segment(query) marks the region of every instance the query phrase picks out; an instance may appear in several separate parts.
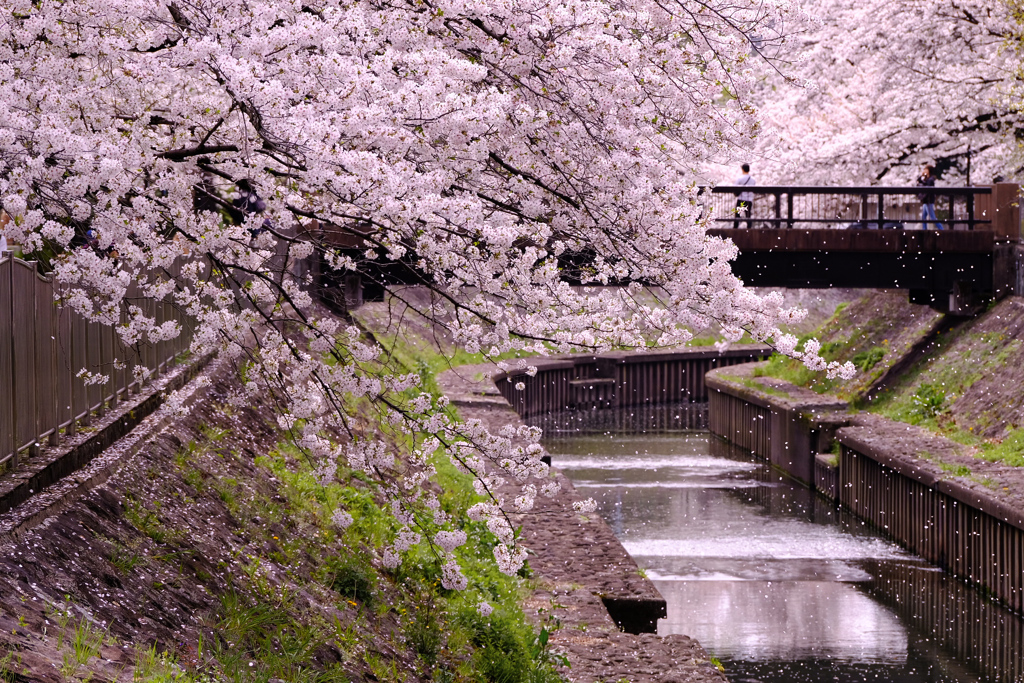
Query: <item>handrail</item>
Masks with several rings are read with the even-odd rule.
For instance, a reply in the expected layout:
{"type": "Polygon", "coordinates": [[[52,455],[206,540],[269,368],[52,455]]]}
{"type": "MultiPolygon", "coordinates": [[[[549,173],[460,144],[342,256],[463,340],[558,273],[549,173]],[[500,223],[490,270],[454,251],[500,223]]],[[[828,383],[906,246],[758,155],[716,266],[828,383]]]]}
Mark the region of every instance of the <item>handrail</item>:
{"type": "Polygon", "coordinates": [[[712,187],[701,187],[702,191],[710,189],[713,194],[737,194],[741,192],[750,192],[754,194],[786,194],[790,192],[797,194],[826,194],[875,195],[879,194],[912,195],[928,192],[943,196],[951,194],[959,196],[974,195],[992,195],[992,186],[936,186],[932,187],[918,186],[784,186],[752,185],[717,185],[712,187]]]}
{"type": "Polygon", "coordinates": [[[748,227],[792,228],[799,225],[806,228],[829,227],[872,229],[938,225],[948,228],[973,230],[982,226],[1012,240],[1019,239],[1019,226],[1011,225],[1009,209],[1019,193],[1019,185],[999,184],[992,186],[849,186],[723,185],[699,187],[697,202],[704,204],[705,218],[711,222],[739,228],[741,223],[748,227]],[[939,220],[926,220],[918,195],[931,195],[939,220]],[[751,203],[738,199],[741,194],[752,198],[751,203]],[[729,195],[737,197],[736,206],[730,205],[729,195]]]}

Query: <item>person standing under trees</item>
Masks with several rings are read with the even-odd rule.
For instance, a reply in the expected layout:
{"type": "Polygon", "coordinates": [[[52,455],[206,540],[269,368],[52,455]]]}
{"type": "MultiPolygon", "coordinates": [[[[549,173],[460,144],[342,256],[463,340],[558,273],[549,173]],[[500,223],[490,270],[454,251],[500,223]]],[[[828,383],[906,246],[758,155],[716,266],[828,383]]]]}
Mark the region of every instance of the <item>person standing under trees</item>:
{"type": "MultiPolygon", "coordinates": [[[[918,197],[922,205],[922,228],[927,230],[929,221],[934,222],[938,230],[944,230],[943,226],[938,220],[935,211],[935,196],[934,192],[921,192],[918,197]]],[[[934,187],[936,179],[934,175],[934,168],[930,165],[925,165],[920,176],[917,178],[917,186],[922,187],[934,187]]]]}
{"type": "MultiPolygon", "coordinates": [[[[746,216],[747,220],[746,226],[749,230],[752,226],[750,219],[752,212],[752,204],[754,196],[752,192],[747,191],[738,193],[738,198],[736,204],[736,219],[733,224],[733,229],[738,229],[740,221],[739,217],[741,212],[746,216]]],[[[749,164],[745,163],[741,165],[742,175],[736,180],[734,184],[740,186],[756,186],[756,181],[750,174],[750,169],[749,164]]]]}

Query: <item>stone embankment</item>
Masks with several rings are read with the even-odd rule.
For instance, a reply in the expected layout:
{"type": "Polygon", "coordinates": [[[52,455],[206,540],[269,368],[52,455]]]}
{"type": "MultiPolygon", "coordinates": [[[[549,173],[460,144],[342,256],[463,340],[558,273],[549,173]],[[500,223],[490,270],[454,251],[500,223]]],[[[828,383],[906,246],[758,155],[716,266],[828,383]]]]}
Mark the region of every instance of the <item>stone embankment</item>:
{"type": "MultiPolygon", "coordinates": [[[[112,473],[128,449],[134,447],[144,429],[130,437],[134,430],[161,407],[169,394],[182,388],[197,376],[207,365],[209,357],[178,365],[162,376],[147,383],[138,393],[122,399],[117,407],[110,408],[87,427],[80,427],[75,436],[65,436],[59,446],[41,446],[35,451],[23,455],[13,469],[6,472],[0,481],[0,515],[32,499],[31,506],[38,510],[52,513],[58,500],[56,490],[52,489],[44,496],[35,495],[61,481],[60,495],[66,498],[78,490],[83,491],[98,484],[112,473]],[[120,458],[101,467],[92,467],[86,476],[81,471],[95,459],[113,450],[119,451],[120,458]]],[[[165,427],[171,419],[161,414],[153,423],[165,427]]],[[[20,528],[25,528],[30,520],[39,521],[39,516],[27,517],[23,513],[20,528]]],[[[0,533],[13,531],[0,527],[0,533]]],[[[154,431],[152,424],[147,431],[154,431]]]]}
{"type": "MultiPolygon", "coordinates": [[[[572,502],[577,498],[570,482],[559,474],[563,489],[559,498],[540,500],[533,512],[519,516],[524,544],[533,551],[529,561],[538,585],[528,600],[528,611],[558,621],[562,627],[551,636],[552,646],[566,654],[572,667],[565,675],[572,681],[587,682],[628,680],[634,682],[725,681],[724,675],[710,662],[706,653],[694,639],[679,635],[660,636],[639,631],[652,631],[657,618],[665,615],[665,601],[622,546],[606,523],[597,514],[581,515],[573,511],[572,502]]],[[[509,424],[520,425],[521,419],[493,384],[494,365],[460,367],[441,374],[437,381],[464,419],[478,419],[492,431],[509,424]]]]}
{"type": "Polygon", "coordinates": [[[711,371],[706,379],[710,394],[709,419],[711,431],[770,460],[772,464],[801,480],[869,522],[901,544],[954,574],[991,592],[999,600],[1018,612],[1024,609],[1024,476],[1022,468],[975,458],[971,448],[922,428],[850,409],[845,402],[801,388],[779,379],[757,376],[760,363],[711,371]]]}

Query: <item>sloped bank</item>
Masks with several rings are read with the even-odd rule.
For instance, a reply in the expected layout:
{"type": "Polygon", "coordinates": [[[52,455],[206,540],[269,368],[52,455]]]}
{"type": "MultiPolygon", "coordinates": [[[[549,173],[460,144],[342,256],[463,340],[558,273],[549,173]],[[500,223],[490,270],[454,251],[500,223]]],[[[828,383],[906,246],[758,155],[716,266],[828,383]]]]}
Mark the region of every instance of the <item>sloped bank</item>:
{"type": "Polygon", "coordinates": [[[772,464],[815,488],[915,553],[986,591],[1015,611],[1024,611],[1024,506],[1019,494],[1024,478],[1020,468],[974,459],[968,447],[918,427],[875,415],[850,413],[845,402],[798,387],[780,379],[756,376],[758,364],[711,371],[705,379],[709,390],[709,425],[712,432],[770,460],[772,464]]]}
{"type": "MultiPolygon", "coordinates": [[[[322,683],[423,681],[555,683],[564,673],[524,612],[543,610],[540,620],[550,630],[549,614],[579,604],[575,631],[555,638],[573,644],[578,671],[594,670],[582,663],[605,655],[605,632],[618,632],[600,600],[574,582],[580,566],[564,565],[565,582],[547,584],[546,593],[526,593],[529,580],[501,575],[490,558],[493,541],[481,523],[467,523],[468,540],[457,552],[472,589],[452,593],[439,586],[439,569],[426,548],[391,571],[380,564],[377,550],[398,528],[369,481],[340,463],[334,479],[327,483],[276,424],[273,398],[261,394],[241,405],[231,399],[241,384],[237,373],[226,363],[216,362],[204,371],[210,386],[192,395],[190,416],[166,421],[158,414],[145,419],[128,442],[121,440],[70,477],[0,516],[0,681],[206,683],[214,681],[322,683]],[[334,523],[332,513],[339,505],[350,511],[354,520],[344,529],[334,523]],[[482,598],[495,609],[485,617],[477,607],[482,598]]],[[[655,635],[629,636],[637,646],[613,651],[605,671],[622,672],[612,679],[722,681],[692,640],[677,637],[656,651],[640,646],[655,635]],[[658,665],[672,676],[643,676],[658,665]]],[[[469,485],[463,480],[440,500],[445,512],[464,517],[469,485]]],[[[577,530],[599,549],[607,540],[600,527],[582,519],[577,530]]],[[[613,548],[596,555],[610,583],[616,570],[613,548]]],[[[544,564],[547,552],[539,539],[534,564],[544,564]]],[[[574,671],[568,671],[569,678],[594,681],[574,671]]],[[[551,533],[559,531],[556,521],[547,520],[551,533]]],[[[439,477],[457,476],[439,467],[439,477]]],[[[641,585],[637,575],[626,586],[641,585]]]]}
{"type": "MultiPolygon", "coordinates": [[[[657,636],[652,633],[658,617],[665,616],[665,601],[615,537],[608,525],[597,515],[578,515],[571,506],[576,497],[571,484],[564,476],[558,475],[563,488],[560,497],[539,501],[533,512],[518,517],[524,544],[533,551],[529,561],[539,586],[528,599],[528,609],[559,621],[562,627],[551,635],[551,645],[568,655],[572,668],[565,675],[573,681],[626,681],[641,682],[724,681],[726,677],[713,665],[697,641],[681,635],[657,636]]],[[[495,386],[494,365],[457,367],[438,376],[438,384],[459,411],[461,418],[479,420],[494,431],[507,424],[521,424],[520,417],[495,386]]],[[[507,378],[502,374],[496,375],[500,383],[507,378]]]]}

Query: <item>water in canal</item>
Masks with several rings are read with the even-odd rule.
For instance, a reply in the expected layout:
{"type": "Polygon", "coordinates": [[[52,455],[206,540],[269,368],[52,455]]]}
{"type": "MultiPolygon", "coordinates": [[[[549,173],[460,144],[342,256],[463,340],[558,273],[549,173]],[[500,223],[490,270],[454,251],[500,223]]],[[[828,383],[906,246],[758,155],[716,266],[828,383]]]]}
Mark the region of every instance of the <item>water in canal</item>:
{"type": "Polygon", "coordinates": [[[772,471],[762,461],[698,429],[703,419],[702,406],[677,406],[637,413],[602,412],[599,419],[566,415],[542,420],[552,464],[568,474],[582,497],[593,496],[608,524],[667,600],[669,618],[659,621],[659,632],[692,635],[723,664],[732,682],[951,681],[1024,681],[1021,619],[874,533],[801,486],[772,471]]]}

